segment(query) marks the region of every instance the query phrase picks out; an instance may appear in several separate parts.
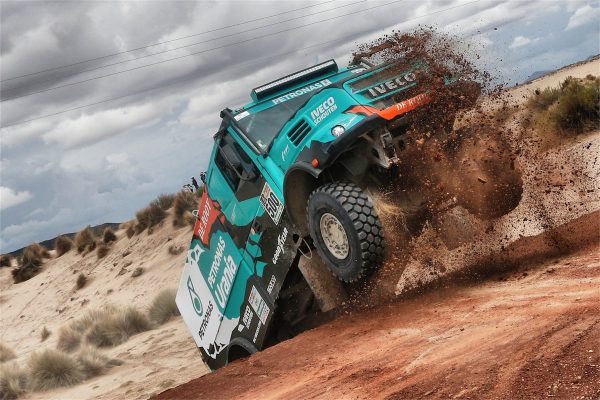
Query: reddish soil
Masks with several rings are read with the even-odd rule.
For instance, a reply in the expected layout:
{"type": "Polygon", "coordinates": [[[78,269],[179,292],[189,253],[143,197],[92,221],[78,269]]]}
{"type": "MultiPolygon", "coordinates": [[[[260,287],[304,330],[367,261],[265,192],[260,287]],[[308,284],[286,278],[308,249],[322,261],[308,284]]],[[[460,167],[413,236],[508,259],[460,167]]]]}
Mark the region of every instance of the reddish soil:
{"type": "Polygon", "coordinates": [[[348,313],[331,323],[307,332],[246,359],[235,362],[222,369],[160,394],[157,399],[272,399],[324,398],[329,399],[533,399],[547,398],[570,399],[600,399],[600,258],[597,245],[562,258],[551,259],[543,263],[510,271],[474,285],[466,285],[439,290],[414,298],[371,309],[348,313]]]}

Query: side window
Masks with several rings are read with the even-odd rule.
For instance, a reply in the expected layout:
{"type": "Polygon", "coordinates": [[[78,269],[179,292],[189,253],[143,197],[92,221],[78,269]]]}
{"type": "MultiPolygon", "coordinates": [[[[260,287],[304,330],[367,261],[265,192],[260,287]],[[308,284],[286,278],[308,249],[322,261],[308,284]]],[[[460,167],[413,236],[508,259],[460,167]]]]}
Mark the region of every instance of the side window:
{"type": "Polygon", "coordinates": [[[249,183],[255,183],[258,179],[260,174],[257,168],[250,158],[241,147],[230,135],[226,134],[220,139],[215,159],[215,163],[226,179],[234,193],[239,189],[249,183]]]}

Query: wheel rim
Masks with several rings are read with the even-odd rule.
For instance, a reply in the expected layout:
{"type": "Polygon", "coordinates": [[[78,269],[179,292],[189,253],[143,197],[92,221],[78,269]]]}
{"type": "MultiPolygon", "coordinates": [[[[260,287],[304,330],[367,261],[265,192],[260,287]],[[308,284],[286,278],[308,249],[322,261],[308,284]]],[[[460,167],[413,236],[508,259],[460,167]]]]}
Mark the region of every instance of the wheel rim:
{"type": "Polygon", "coordinates": [[[324,213],[320,219],[320,228],[321,236],[325,245],[331,254],[337,259],[342,260],[348,256],[349,252],[349,241],[345,230],[342,224],[337,217],[329,213],[324,213]]]}

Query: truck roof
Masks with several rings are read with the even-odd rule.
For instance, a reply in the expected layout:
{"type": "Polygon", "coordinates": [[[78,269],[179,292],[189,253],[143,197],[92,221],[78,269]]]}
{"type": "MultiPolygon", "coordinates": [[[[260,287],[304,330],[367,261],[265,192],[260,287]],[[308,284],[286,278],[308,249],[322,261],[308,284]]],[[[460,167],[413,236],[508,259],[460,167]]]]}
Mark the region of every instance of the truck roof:
{"type": "Polygon", "coordinates": [[[306,68],[270,82],[253,89],[250,94],[252,101],[239,108],[235,111],[241,111],[270,100],[273,100],[302,88],[347,71],[349,68],[339,68],[335,60],[331,59],[322,63],[306,68]]]}

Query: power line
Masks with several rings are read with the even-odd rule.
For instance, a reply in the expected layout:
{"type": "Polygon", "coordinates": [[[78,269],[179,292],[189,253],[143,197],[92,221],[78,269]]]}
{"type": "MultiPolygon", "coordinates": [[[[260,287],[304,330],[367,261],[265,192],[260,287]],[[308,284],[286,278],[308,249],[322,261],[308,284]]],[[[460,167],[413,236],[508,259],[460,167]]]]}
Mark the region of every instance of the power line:
{"type": "Polygon", "coordinates": [[[52,71],[106,58],[113,57],[119,55],[169,43],[214,32],[263,20],[290,13],[331,3],[337,0],[329,0],[317,4],[313,4],[306,6],[266,16],[244,21],[242,22],[213,29],[181,37],[168,40],[117,52],[80,61],[51,68],[0,80],[0,82],[4,82],[20,78],[52,71]]]}
{"type": "MultiPolygon", "coordinates": [[[[0,126],[0,129],[28,123],[37,120],[50,117],[77,110],[105,103],[122,99],[128,97],[145,93],[176,84],[198,78],[194,76],[170,82],[166,84],[136,92],[87,104],[40,116],[26,120],[0,126]]],[[[303,50],[337,42],[343,41],[349,36],[345,36],[340,38],[324,42],[319,43],[279,54],[251,60],[237,65],[233,69],[260,61],[273,58],[278,58],[285,55],[299,52],[303,50]]],[[[400,21],[399,23],[407,22],[433,15],[480,2],[482,0],[474,0],[467,3],[457,5],[418,16],[400,21]]]]}
{"type": "Polygon", "coordinates": [[[151,63],[136,67],[131,68],[86,79],[35,91],[7,98],[1,99],[0,102],[3,102],[17,99],[62,88],[76,85],[103,78],[117,75],[123,73],[169,62],[188,57],[244,43],[259,39],[276,35],[286,32],[314,25],[347,16],[368,11],[373,9],[383,7],[406,0],[395,0],[390,2],[340,15],[305,24],[271,33],[216,47],[199,51],[176,57],[151,63]]]}
{"type": "MultiPolygon", "coordinates": [[[[268,27],[282,24],[291,21],[304,18],[315,15],[358,4],[367,1],[365,0],[360,0],[355,2],[346,4],[326,10],[321,11],[300,16],[253,28],[201,41],[168,49],[145,55],[125,60],[118,61],[75,72],[73,75],[77,75],[122,64],[127,63],[154,56],[167,53],[194,46],[219,40],[225,38],[239,35],[268,27]]],[[[36,84],[41,84],[56,81],[53,77],[52,79],[43,80],[34,82],[36,84]]],[[[0,91],[0,95],[5,92],[8,92],[20,89],[18,88],[10,88],[0,91]]],[[[12,96],[3,100],[9,100],[18,98],[21,96],[12,96]]],[[[38,92],[32,92],[22,95],[26,96],[30,94],[40,93],[38,92]]]]}

